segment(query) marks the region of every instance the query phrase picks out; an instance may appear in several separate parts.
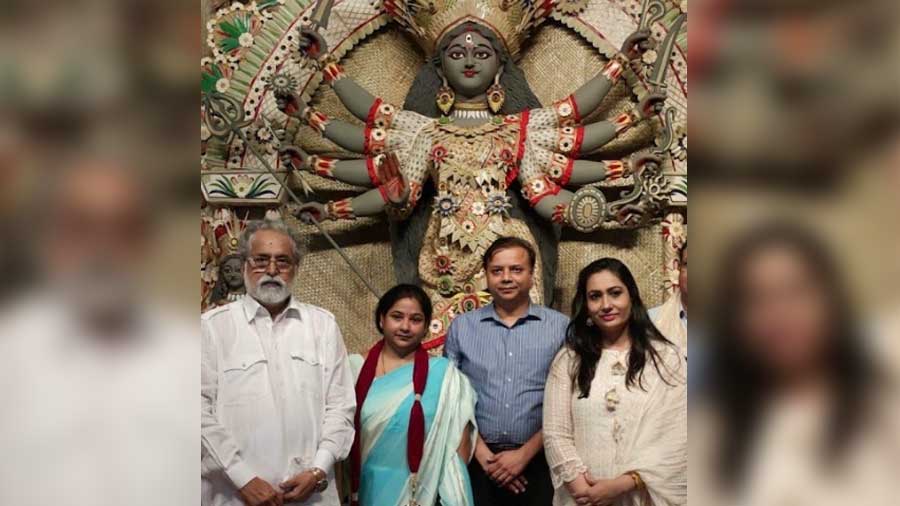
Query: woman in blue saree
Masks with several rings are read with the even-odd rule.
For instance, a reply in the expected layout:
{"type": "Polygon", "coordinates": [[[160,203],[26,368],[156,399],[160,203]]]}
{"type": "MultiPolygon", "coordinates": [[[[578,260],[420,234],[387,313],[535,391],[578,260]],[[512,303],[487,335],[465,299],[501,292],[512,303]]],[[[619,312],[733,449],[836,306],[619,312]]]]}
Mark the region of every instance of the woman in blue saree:
{"type": "Polygon", "coordinates": [[[474,415],[475,393],[465,376],[443,357],[430,357],[420,344],[428,331],[432,310],[429,298],[421,288],[413,285],[397,285],[380,298],[375,314],[375,324],[384,337],[369,352],[360,369],[361,356],[351,357],[351,362],[358,371],[357,388],[356,438],[351,453],[352,504],[363,506],[433,506],[439,503],[443,506],[474,506],[467,468],[472,455],[477,428],[474,415]]]}

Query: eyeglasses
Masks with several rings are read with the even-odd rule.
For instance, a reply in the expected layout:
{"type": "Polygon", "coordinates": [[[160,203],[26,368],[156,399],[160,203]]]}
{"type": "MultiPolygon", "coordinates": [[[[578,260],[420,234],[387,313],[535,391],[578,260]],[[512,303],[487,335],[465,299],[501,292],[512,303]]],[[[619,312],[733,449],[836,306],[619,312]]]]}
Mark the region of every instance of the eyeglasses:
{"type": "Polygon", "coordinates": [[[282,256],[277,257],[261,256],[252,256],[247,259],[251,269],[254,272],[265,272],[273,261],[276,267],[279,272],[285,272],[293,268],[295,264],[290,257],[282,256]]]}

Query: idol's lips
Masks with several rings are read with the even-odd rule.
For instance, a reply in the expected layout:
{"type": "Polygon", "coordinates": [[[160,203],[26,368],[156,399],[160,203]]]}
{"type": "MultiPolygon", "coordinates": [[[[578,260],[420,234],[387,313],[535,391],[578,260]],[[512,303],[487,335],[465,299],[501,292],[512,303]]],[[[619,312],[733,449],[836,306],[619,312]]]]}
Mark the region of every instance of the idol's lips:
{"type": "Polygon", "coordinates": [[[465,76],[470,78],[473,77],[478,74],[478,72],[473,70],[467,70],[463,72],[465,76]]]}

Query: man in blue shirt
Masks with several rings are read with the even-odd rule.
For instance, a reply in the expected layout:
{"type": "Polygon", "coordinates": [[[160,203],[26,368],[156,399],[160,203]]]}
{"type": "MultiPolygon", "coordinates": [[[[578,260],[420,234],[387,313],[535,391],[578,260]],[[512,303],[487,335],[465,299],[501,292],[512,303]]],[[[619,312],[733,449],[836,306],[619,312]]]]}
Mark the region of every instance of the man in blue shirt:
{"type": "Polygon", "coordinates": [[[564,342],[568,318],[557,311],[532,303],[528,294],[533,284],[536,254],[533,246],[525,240],[513,237],[503,237],[495,241],[485,253],[483,261],[488,289],[493,297],[493,304],[458,316],[448,330],[444,352],[468,377],[477,393],[476,417],[480,434],[476,444],[475,457],[469,468],[476,506],[534,505],[549,506],[552,502],[553,488],[543,451],[542,414],[544,388],[551,362],[564,342]]]}

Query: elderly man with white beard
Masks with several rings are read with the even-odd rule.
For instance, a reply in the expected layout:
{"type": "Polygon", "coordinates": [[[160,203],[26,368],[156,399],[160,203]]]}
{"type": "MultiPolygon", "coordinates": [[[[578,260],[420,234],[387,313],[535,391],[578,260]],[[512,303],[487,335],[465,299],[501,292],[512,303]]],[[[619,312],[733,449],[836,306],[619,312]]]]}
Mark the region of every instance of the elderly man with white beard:
{"type": "Polygon", "coordinates": [[[247,294],[242,299],[202,314],[201,402],[202,406],[202,506],[278,506],[292,502],[321,505],[339,506],[339,497],[333,482],[334,463],[347,457],[354,437],[353,420],[355,409],[354,387],[343,339],[332,314],[320,308],[298,302],[291,294],[301,254],[297,239],[282,221],[265,220],[248,223],[239,245],[247,294]]]}

